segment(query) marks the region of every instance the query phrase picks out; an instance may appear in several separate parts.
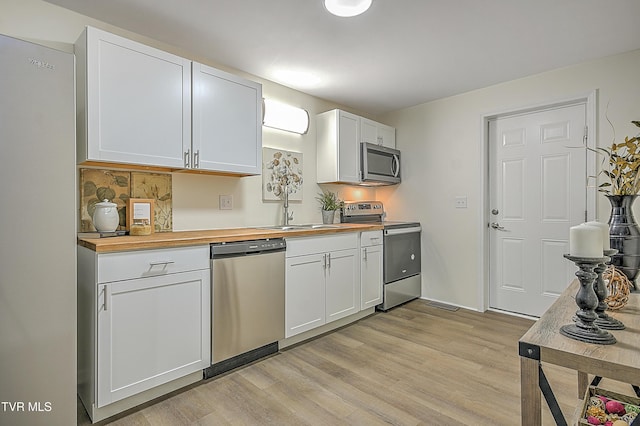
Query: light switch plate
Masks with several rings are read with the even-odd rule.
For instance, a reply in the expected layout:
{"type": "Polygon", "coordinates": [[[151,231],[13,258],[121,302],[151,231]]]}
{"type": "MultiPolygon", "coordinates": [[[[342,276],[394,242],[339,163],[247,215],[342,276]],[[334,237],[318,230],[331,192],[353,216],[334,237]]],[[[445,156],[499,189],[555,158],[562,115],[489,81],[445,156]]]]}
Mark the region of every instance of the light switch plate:
{"type": "Polygon", "coordinates": [[[467,197],[465,196],[456,196],[455,199],[455,208],[467,208],[467,197]]]}
{"type": "Polygon", "coordinates": [[[233,206],[233,196],[231,195],[219,195],[219,209],[222,210],[232,210],[233,206]]]}

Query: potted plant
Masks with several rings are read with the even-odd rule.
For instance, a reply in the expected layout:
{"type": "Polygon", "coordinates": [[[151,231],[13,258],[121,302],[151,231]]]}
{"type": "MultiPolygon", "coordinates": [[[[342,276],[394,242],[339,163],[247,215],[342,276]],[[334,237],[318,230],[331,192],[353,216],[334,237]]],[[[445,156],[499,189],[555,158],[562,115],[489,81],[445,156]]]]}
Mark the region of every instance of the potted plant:
{"type": "MultiPolygon", "coordinates": [[[[606,156],[608,160],[608,169],[603,169],[602,173],[608,177],[610,182],[602,183],[599,187],[599,191],[611,195],[637,195],[640,191],[640,133],[632,138],[626,137],[624,142],[616,144],[615,139],[610,148],[597,148],[597,151],[606,156]]],[[[633,124],[640,128],[640,121],[632,121],[633,124]]]]}
{"type": "Polygon", "coordinates": [[[334,223],[335,211],[342,207],[343,201],[339,199],[337,194],[331,191],[327,191],[323,190],[316,198],[319,202],[321,206],[323,224],[329,224],[334,223]]]}
{"type": "MultiPolygon", "coordinates": [[[[640,228],[636,222],[632,210],[632,205],[640,192],[640,133],[633,137],[625,137],[624,142],[618,143],[613,142],[609,148],[597,148],[596,151],[607,158],[603,162],[602,173],[610,180],[599,185],[599,191],[605,193],[612,207],[611,214],[609,219],[611,248],[618,250],[618,254],[612,256],[611,264],[623,272],[633,284],[633,290],[638,290],[635,281],[640,271],[640,228]]],[[[640,121],[631,121],[635,126],[640,127],[640,121]]]]}

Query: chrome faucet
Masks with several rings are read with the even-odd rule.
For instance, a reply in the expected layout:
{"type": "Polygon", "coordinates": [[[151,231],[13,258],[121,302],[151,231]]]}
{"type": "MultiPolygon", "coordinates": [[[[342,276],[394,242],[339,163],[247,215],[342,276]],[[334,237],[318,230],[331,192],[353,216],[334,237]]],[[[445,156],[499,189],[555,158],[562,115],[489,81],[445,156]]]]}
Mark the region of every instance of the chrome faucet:
{"type": "Polygon", "coordinates": [[[285,186],[284,191],[284,217],[283,226],[288,226],[290,220],[293,220],[293,210],[290,214],[289,211],[289,199],[288,186],[285,186]]]}

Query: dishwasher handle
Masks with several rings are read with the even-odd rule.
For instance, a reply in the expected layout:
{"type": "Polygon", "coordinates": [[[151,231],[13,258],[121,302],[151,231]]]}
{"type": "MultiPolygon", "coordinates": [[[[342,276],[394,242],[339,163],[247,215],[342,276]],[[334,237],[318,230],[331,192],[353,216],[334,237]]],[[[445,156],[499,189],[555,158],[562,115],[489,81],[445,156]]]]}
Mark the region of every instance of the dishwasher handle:
{"type": "Polygon", "coordinates": [[[210,255],[211,259],[216,259],[270,253],[284,251],[286,250],[286,241],[282,238],[274,238],[276,239],[254,240],[226,243],[215,243],[210,245],[210,255]]]}

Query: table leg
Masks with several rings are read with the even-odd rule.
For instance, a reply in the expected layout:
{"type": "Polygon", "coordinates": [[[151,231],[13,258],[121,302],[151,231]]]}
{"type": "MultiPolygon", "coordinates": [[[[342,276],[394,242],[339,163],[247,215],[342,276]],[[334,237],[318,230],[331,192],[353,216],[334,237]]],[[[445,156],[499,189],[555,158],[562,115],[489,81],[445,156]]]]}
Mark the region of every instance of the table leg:
{"type": "Polygon", "coordinates": [[[540,361],[520,356],[521,387],[521,426],[540,426],[542,422],[541,401],[541,392],[539,386],[539,362],[540,361]]]}
{"type": "Polygon", "coordinates": [[[578,399],[583,399],[587,388],[589,384],[588,374],[584,372],[580,371],[577,372],[578,376],[578,399]]]}

